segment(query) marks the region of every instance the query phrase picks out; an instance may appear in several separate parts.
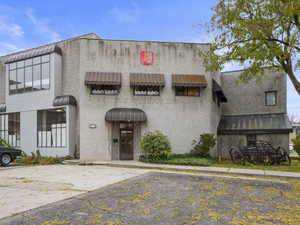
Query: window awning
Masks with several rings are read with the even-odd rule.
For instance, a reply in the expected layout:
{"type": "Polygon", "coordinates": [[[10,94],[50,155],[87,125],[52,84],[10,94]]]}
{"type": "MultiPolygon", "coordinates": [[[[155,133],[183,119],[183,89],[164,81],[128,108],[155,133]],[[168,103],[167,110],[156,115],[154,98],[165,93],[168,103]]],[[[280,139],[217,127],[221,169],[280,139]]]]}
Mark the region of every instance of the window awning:
{"type": "Polygon", "coordinates": [[[206,88],[207,86],[207,81],[204,75],[189,75],[173,74],[172,77],[172,86],[175,87],[199,87],[206,88]]]}
{"type": "Polygon", "coordinates": [[[85,78],[85,85],[89,86],[106,85],[121,86],[121,73],[109,72],[87,72],[85,78]]]}
{"type": "Polygon", "coordinates": [[[221,120],[218,126],[218,134],[255,134],[278,133],[288,133],[292,131],[292,128],[287,116],[288,115],[281,113],[283,114],[268,114],[246,115],[242,115],[222,116],[221,120]]]}
{"type": "Polygon", "coordinates": [[[6,112],[6,104],[0,104],[0,113],[6,112]]]}
{"type": "Polygon", "coordinates": [[[54,52],[60,55],[62,55],[62,52],[60,48],[56,45],[47,45],[49,46],[45,46],[37,48],[31,49],[18,53],[8,56],[6,60],[5,61],[6,65],[8,63],[12,63],[18,61],[34,57],[52,53],[54,52]]]}
{"type": "Polygon", "coordinates": [[[54,99],[53,104],[53,106],[58,106],[71,105],[76,106],[77,104],[77,102],[74,96],[69,95],[66,95],[62,96],[58,96],[54,99]]]}
{"type": "Polygon", "coordinates": [[[145,112],[139,109],[133,108],[115,108],[108,111],[105,116],[105,120],[109,122],[145,122],[147,119],[145,112]]]}
{"type": "Polygon", "coordinates": [[[214,91],[217,95],[217,96],[220,100],[220,102],[227,102],[227,100],[226,96],[225,96],[223,91],[220,85],[213,79],[213,83],[212,87],[213,93],[214,91]]]}
{"type": "Polygon", "coordinates": [[[135,73],[131,73],[130,76],[130,86],[156,86],[163,87],[165,86],[165,82],[164,75],[162,74],[157,74],[135,73]]]}

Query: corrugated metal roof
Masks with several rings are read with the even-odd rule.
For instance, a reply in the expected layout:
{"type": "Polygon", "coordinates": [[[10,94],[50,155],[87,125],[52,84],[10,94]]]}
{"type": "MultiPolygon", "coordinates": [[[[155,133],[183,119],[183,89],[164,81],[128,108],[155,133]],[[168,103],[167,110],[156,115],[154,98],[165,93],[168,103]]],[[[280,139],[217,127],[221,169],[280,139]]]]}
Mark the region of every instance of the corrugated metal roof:
{"type": "Polygon", "coordinates": [[[53,104],[53,106],[57,106],[72,105],[76,106],[77,104],[77,102],[74,96],[69,95],[66,95],[62,96],[58,96],[54,99],[53,104]]]}
{"type": "Polygon", "coordinates": [[[0,113],[5,112],[6,112],[6,104],[0,104],[0,113]]]}
{"type": "Polygon", "coordinates": [[[177,74],[173,74],[172,77],[172,83],[173,87],[207,87],[207,81],[204,75],[187,75],[177,74]]]}
{"type": "Polygon", "coordinates": [[[215,92],[222,103],[223,102],[227,102],[227,99],[220,85],[213,79],[212,82],[213,80],[213,87],[212,85],[213,92],[215,92]]]}
{"type": "Polygon", "coordinates": [[[158,86],[162,87],[165,86],[165,82],[164,75],[162,74],[154,74],[148,73],[150,74],[142,73],[131,73],[130,76],[130,85],[133,86],[158,86]]]}
{"type": "Polygon", "coordinates": [[[121,86],[121,73],[111,72],[87,72],[86,75],[85,80],[85,84],[88,85],[114,85],[121,86]]]}
{"type": "Polygon", "coordinates": [[[218,134],[231,134],[254,133],[271,133],[290,132],[292,128],[287,116],[288,115],[281,113],[283,114],[271,114],[249,115],[242,115],[226,116],[222,116],[221,120],[218,127],[218,134]]]}
{"type": "Polygon", "coordinates": [[[61,49],[58,46],[54,45],[50,45],[46,46],[34,49],[30,49],[30,50],[19,53],[14,54],[9,56],[4,62],[5,64],[10,63],[26,59],[42,55],[49,54],[55,52],[61,55],[62,53],[61,49]]]}
{"type": "Polygon", "coordinates": [[[139,109],[133,108],[115,108],[108,111],[105,116],[105,120],[111,122],[145,122],[147,119],[145,112],[139,109]]]}

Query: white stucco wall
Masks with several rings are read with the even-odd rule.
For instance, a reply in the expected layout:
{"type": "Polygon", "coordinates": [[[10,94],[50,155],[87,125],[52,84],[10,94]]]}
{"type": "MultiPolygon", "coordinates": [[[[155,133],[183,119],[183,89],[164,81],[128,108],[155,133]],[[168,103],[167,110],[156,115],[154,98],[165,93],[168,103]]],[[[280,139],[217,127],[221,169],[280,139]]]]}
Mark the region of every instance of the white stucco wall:
{"type": "Polygon", "coordinates": [[[219,74],[212,74],[205,71],[202,60],[199,56],[199,49],[205,50],[210,47],[207,45],[201,45],[185,43],[174,43],[119,41],[105,40],[94,40],[82,39],[80,51],[80,71],[79,75],[80,91],[79,109],[80,133],[80,151],[81,159],[86,160],[91,160],[98,159],[107,160],[111,159],[111,143],[110,126],[112,125],[104,120],[106,112],[111,109],[120,107],[129,108],[138,108],[143,110],[146,114],[148,119],[146,123],[142,124],[141,131],[142,135],[149,131],[160,130],[169,137],[172,147],[174,153],[185,153],[190,151],[192,140],[198,137],[201,133],[208,132],[215,132],[219,118],[220,108],[213,107],[211,84],[213,76],[219,81],[219,74]],[[112,72],[122,72],[122,87],[119,95],[115,96],[90,95],[90,89],[84,85],[84,81],[85,73],[89,71],[112,72]],[[161,73],[165,75],[166,84],[160,96],[133,96],[133,91],[129,85],[129,73],[161,73]],[[172,87],[171,80],[171,74],[192,74],[205,75],[208,82],[207,88],[202,91],[200,97],[177,97],[172,87]],[[140,50],[150,50],[154,52],[155,58],[155,64],[148,66],[140,64],[140,50]],[[90,129],[88,124],[97,124],[97,129],[90,129]]]}

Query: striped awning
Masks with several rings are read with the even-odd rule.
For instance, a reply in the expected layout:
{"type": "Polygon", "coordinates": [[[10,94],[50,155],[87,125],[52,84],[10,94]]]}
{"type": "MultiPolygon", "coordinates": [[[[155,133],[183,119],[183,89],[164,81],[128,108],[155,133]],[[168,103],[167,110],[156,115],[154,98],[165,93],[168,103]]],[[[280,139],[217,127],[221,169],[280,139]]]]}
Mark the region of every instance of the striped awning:
{"type": "Polygon", "coordinates": [[[54,99],[53,104],[53,106],[58,106],[71,105],[76,106],[77,104],[77,102],[74,96],[68,95],[64,95],[62,96],[58,96],[54,99]]]}
{"type": "Polygon", "coordinates": [[[206,88],[207,86],[207,81],[204,75],[187,75],[177,74],[173,74],[172,77],[172,86],[175,87],[199,87],[206,88]]]}
{"type": "Polygon", "coordinates": [[[243,115],[234,115],[222,116],[221,120],[218,126],[218,134],[233,134],[262,133],[260,134],[269,133],[288,133],[292,131],[291,125],[286,114],[280,113],[276,114],[265,114],[243,115]]]}
{"type": "Polygon", "coordinates": [[[52,53],[54,52],[58,54],[62,55],[62,52],[60,48],[56,45],[47,45],[49,46],[45,46],[37,48],[27,50],[19,53],[13,54],[7,57],[7,58],[5,61],[6,65],[8,63],[12,63],[18,61],[34,57],[52,53]]]}
{"type": "Polygon", "coordinates": [[[223,102],[227,102],[227,99],[220,85],[213,79],[212,82],[213,80],[213,84],[212,88],[213,92],[215,92],[220,101],[220,102],[225,103],[223,102]]]}
{"type": "Polygon", "coordinates": [[[133,108],[115,108],[108,111],[105,116],[105,120],[109,122],[145,122],[147,119],[145,112],[139,109],[133,108]]]}
{"type": "Polygon", "coordinates": [[[6,112],[6,104],[2,103],[4,104],[0,104],[0,113],[6,112]]]}
{"type": "Polygon", "coordinates": [[[87,72],[85,78],[85,85],[90,86],[102,85],[106,85],[121,86],[121,73],[111,72],[87,72]]]}
{"type": "Polygon", "coordinates": [[[131,73],[130,76],[130,86],[156,86],[163,87],[165,86],[165,82],[164,75],[162,74],[143,73],[131,73]]]}

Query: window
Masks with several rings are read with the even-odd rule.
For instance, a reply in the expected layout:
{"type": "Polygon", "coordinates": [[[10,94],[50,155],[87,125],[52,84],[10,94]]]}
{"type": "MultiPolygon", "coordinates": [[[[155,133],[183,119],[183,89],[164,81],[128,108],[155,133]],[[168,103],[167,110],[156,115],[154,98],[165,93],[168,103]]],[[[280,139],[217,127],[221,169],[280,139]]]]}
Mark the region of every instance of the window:
{"type": "Polygon", "coordinates": [[[118,95],[119,93],[119,86],[113,85],[104,85],[102,86],[95,86],[91,88],[91,94],[96,95],[118,95]]]}
{"type": "Polygon", "coordinates": [[[250,134],[252,135],[247,135],[247,146],[254,146],[256,143],[256,135],[254,134],[250,134]]]}
{"type": "Polygon", "coordinates": [[[9,113],[11,114],[6,114],[0,115],[0,137],[8,141],[8,143],[12,146],[16,147],[20,147],[20,113],[9,113]]]}
{"type": "Polygon", "coordinates": [[[175,95],[178,96],[200,96],[200,87],[175,87],[175,95]]]}
{"type": "Polygon", "coordinates": [[[50,88],[50,54],[36,57],[12,63],[9,64],[9,93],[12,94],[28,92],[38,90],[44,90],[50,88]]]}
{"type": "Polygon", "coordinates": [[[268,106],[275,106],[277,103],[277,91],[268,91],[270,92],[265,92],[265,105],[268,106]]]}
{"type": "Polygon", "coordinates": [[[156,86],[134,86],[134,90],[133,88],[134,94],[136,96],[159,96],[160,94],[160,87],[156,86]]]}
{"type": "Polygon", "coordinates": [[[44,110],[38,111],[37,118],[37,131],[38,135],[37,146],[40,147],[66,147],[66,114],[65,109],[61,108],[62,109],[54,109],[44,110]]]}

